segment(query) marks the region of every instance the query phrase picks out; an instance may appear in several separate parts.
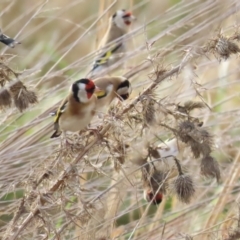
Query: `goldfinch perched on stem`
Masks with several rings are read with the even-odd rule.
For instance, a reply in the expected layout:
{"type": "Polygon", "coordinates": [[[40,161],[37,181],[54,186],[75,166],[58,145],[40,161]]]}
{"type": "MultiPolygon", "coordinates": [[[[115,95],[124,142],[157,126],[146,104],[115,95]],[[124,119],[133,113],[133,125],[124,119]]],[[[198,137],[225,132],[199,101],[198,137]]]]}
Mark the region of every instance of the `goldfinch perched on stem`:
{"type": "Polygon", "coordinates": [[[15,39],[11,38],[6,35],[2,33],[1,28],[0,30],[0,42],[1,42],[10,47],[13,48],[16,46],[14,45],[20,44],[22,43],[16,41],[15,39]]]}
{"type": "Polygon", "coordinates": [[[104,106],[109,106],[113,100],[113,99],[117,97],[121,100],[125,100],[128,99],[128,98],[131,93],[131,85],[128,79],[124,77],[118,76],[114,77],[100,77],[95,79],[94,81],[95,85],[101,89],[103,91],[100,91],[97,95],[98,100],[97,101],[97,108],[96,106],[97,111],[103,110],[104,106]]]}
{"type": "Polygon", "coordinates": [[[129,26],[135,18],[132,14],[132,13],[125,10],[118,10],[109,20],[109,25],[107,31],[100,44],[98,48],[99,52],[99,56],[98,57],[95,61],[93,67],[90,74],[94,75],[105,69],[116,62],[122,58],[123,54],[126,50],[125,43],[123,36],[124,35],[128,32],[129,26]]]}
{"type": "Polygon", "coordinates": [[[89,124],[95,113],[96,104],[97,98],[94,93],[101,92],[101,90],[96,88],[94,82],[89,79],[81,79],[76,81],[71,85],[70,90],[69,96],[64,100],[57,111],[55,115],[56,115],[54,122],[54,129],[55,131],[51,137],[51,138],[59,137],[63,131],[64,135],[66,131],[76,132],[81,130],[85,128],[89,124]]]}

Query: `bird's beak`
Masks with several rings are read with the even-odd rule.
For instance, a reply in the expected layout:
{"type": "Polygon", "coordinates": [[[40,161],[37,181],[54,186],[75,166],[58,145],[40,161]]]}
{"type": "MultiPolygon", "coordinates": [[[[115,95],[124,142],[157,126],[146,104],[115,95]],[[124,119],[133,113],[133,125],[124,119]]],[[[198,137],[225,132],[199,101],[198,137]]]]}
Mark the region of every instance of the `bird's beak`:
{"type": "Polygon", "coordinates": [[[95,90],[94,94],[96,95],[98,99],[106,96],[106,91],[103,90],[98,87],[96,87],[95,90]]]}
{"type": "Polygon", "coordinates": [[[130,12],[126,12],[123,17],[124,18],[128,18],[129,19],[130,18],[132,20],[136,20],[136,17],[130,12]]]}
{"type": "Polygon", "coordinates": [[[133,19],[133,21],[137,19],[134,15],[131,14],[130,17],[132,21],[133,19]]]}

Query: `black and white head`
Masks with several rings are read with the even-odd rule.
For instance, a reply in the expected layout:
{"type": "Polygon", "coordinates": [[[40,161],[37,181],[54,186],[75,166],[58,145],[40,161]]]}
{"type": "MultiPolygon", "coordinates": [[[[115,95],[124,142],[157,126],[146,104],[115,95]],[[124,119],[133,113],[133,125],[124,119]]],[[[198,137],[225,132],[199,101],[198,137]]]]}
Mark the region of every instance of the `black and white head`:
{"type": "Polygon", "coordinates": [[[132,91],[131,85],[128,79],[127,78],[123,78],[121,83],[118,86],[116,92],[121,100],[125,100],[128,99],[132,91]]]}
{"type": "Polygon", "coordinates": [[[119,28],[125,30],[127,29],[130,24],[131,26],[132,21],[136,19],[132,14],[132,13],[123,9],[124,10],[118,10],[113,14],[112,19],[113,24],[114,24],[119,28]]]}
{"type": "Polygon", "coordinates": [[[76,81],[72,84],[71,89],[73,96],[76,101],[81,103],[85,103],[89,101],[94,93],[95,89],[95,85],[93,81],[89,79],[81,79],[76,81]]]}

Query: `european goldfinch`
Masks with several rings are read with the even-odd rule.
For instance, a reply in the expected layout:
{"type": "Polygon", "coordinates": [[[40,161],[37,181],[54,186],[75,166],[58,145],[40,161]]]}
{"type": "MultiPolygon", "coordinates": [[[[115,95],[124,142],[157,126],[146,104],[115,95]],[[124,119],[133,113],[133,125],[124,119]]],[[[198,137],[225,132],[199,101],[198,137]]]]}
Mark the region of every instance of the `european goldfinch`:
{"type": "MultiPolygon", "coordinates": [[[[160,204],[166,191],[166,185],[169,179],[172,179],[177,176],[178,172],[175,169],[175,161],[174,163],[173,157],[177,157],[180,153],[179,147],[180,149],[183,145],[179,142],[178,142],[176,138],[172,138],[172,139],[159,144],[155,150],[156,150],[155,154],[154,155],[152,151],[152,155],[153,159],[158,159],[159,161],[154,164],[154,170],[151,177],[149,178],[145,176],[144,186],[144,190],[143,194],[146,201],[151,202],[151,200],[154,205],[160,204]],[[162,170],[157,172],[157,168],[162,170]],[[164,158],[166,162],[162,162],[163,160],[164,158]],[[163,173],[167,173],[167,175],[165,174],[163,173]]],[[[149,170],[149,166],[146,167],[147,172],[152,172],[149,170]]]]}
{"type": "Polygon", "coordinates": [[[116,13],[115,12],[111,18],[110,16],[108,28],[98,48],[99,52],[99,54],[96,60],[95,61],[91,72],[92,76],[113,64],[119,60],[123,55],[123,54],[126,50],[125,42],[123,36],[128,32],[129,26],[135,18],[132,14],[132,13],[125,10],[118,10],[116,13]]]}
{"type": "Polygon", "coordinates": [[[76,81],[72,84],[70,88],[70,92],[68,96],[62,103],[56,113],[56,116],[54,122],[54,129],[55,131],[51,137],[54,138],[60,136],[62,132],[70,131],[73,132],[79,131],[85,128],[89,124],[95,113],[97,98],[94,92],[101,91],[98,89],[96,89],[94,82],[89,79],[81,79],[76,81]]]}
{"type": "Polygon", "coordinates": [[[126,100],[129,96],[131,92],[131,85],[128,79],[124,77],[118,76],[114,77],[104,77],[96,78],[94,81],[95,85],[101,89],[97,95],[98,100],[97,101],[97,108],[96,106],[97,111],[103,110],[104,106],[109,106],[113,100],[114,98],[118,98],[121,100],[126,100]]]}
{"type": "Polygon", "coordinates": [[[164,194],[166,193],[167,183],[165,182],[167,175],[162,171],[157,170],[155,167],[151,168],[150,167],[148,164],[143,170],[143,186],[144,190],[143,195],[144,199],[148,202],[151,202],[151,204],[156,205],[160,204],[162,201],[164,194]]]}
{"type": "Polygon", "coordinates": [[[16,47],[14,46],[21,43],[19,42],[18,42],[14,39],[9,37],[6,35],[2,33],[1,28],[0,31],[0,42],[1,42],[10,47],[12,48],[16,47]]]}

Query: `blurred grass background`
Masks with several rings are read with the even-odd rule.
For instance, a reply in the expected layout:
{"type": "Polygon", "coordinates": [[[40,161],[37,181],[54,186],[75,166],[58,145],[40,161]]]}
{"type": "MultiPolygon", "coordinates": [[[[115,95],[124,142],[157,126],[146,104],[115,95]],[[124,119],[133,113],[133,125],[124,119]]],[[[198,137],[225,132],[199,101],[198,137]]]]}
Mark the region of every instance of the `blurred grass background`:
{"type": "MultiPolygon", "coordinates": [[[[233,34],[239,27],[239,1],[211,1],[125,0],[117,1],[109,0],[89,1],[85,0],[13,1],[1,0],[0,5],[1,10],[0,25],[4,33],[19,40],[22,44],[10,49],[1,44],[1,53],[14,57],[8,65],[19,71],[25,70],[22,81],[38,92],[39,103],[21,114],[14,108],[2,110],[0,114],[0,159],[1,163],[0,178],[1,194],[0,207],[1,215],[0,219],[1,233],[3,239],[10,221],[16,211],[20,198],[29,193],[28,184],[44,170],[49,169],[55,172],[61,171],[50,164],[59,144],[58,140],[49,139],[52,128],[52,118],[47,115],[65,95],[71,82],[86,75],[93,61],[96,48],[106,28],[108,19],[117,9],[130,9],[138,19],[131,27],[133,37],[128,40],[129,52],[134,54],[125,64],[123,69],[117,70],[115,74],[125,74],[141,63],[147,64],[153,57],[155,66],[162,65],[167,69],[181,62],[187,47],[201,46],[217,35],[220,27],[226,36],[233,34]],[[89,28],[93,23],[112,3],[112,7],[93,27],[89,28]]],[[[120,189],[115,196],[120,202],[114,215],[109,221],[115,223],[105,231],[114,239],[189,239],[187,234],[192,235],[194,239],[227,239],[229,233],[236,228],[237,221],[239,193],[239,89],[239,60],[236,55],[225,61],[219,61],[213,55],[198,59],[192,63],[196,68],[196,77],[188,66],[180,75],[162,83],[156,92],[161,99],[165,98],[170,102],[180,102],[191,99],[197,99],[195,89],[194,80],[201,85],[198,89],[211,109],[203,111],[199,116],[214,135],[216,151],[214,153],[222,168],[222,181],[220,185],[213,181],[200,177],[197,161],[185,160],[195,178],[197,192],[190,205],[180,203],[175,196],[166,196],[160,206],[148,206],[142,198],[142,191],[138,174],[130,176],[135,185],[131,186],[127,180],[123,181],[124,190],[120,189]]],[[[65,208],[77,208],[79,203],[76,196],[80,195],[79,185],[75,182],[74,191],[65,190],[67,200],[63,200],[58,192],[54,198],[54,204],[44,217],[49,234],[47,238],[43,233],[43,226],[35,219],[23,235],[25,239],[54,239],[54,228],[59,229],[68,220],[57,200],[70,203],[65,208]]],[[[88,199],[94,197],[109,187],[113,169],[107,165],[102,169],[108,176],[96,174],[94,169],[81,162],[76,167],[87,179],[81,187],[85,189],[84,196],[88,199]]],[[[96,204],[88,217],[98,220],[99,224],[85,226],[82,222],[70,227],[56,239],[83,239],[88,232],[104,229],[101,212],[102,208],[96,204]]],[[[148,75],[155,68],[150,64],[149,68],[136,74],[130,79],[133,85],[132,99],[152,82],[148,75]]],[[[55,179],[52,179],[38,190],[43,192],[55,179]]],[[[167,136],[166,130],[162,130],[161,135],[167,136]]],[[[99,235],[97,239],[106,239],[99,235]]]]}

